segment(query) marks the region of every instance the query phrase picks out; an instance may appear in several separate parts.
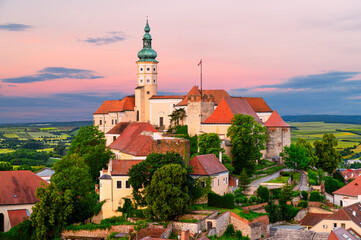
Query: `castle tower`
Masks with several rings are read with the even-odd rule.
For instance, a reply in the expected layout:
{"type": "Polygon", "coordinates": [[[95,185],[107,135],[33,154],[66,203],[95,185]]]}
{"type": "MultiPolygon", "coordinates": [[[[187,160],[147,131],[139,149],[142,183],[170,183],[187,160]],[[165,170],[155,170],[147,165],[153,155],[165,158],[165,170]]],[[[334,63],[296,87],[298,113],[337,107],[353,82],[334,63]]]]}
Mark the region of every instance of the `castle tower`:
{"type": "Polygon", "coordinates": [[[157,67],[158,61],[154,59],[157,57],[157,53],[153,50],[151,45],[152,39],[150,33],[149,35],[150,29],[147,19],[146,25],[144,29],[145,33],[143,37],[143,49],[139,51],[138,56],[139,60],[137,62],[137,86],[135,90],[135,109],[137,116],[137,121],[145,122],[150,120],[150,105],[149,100],[152,96],[157,95],[157,67]]]}

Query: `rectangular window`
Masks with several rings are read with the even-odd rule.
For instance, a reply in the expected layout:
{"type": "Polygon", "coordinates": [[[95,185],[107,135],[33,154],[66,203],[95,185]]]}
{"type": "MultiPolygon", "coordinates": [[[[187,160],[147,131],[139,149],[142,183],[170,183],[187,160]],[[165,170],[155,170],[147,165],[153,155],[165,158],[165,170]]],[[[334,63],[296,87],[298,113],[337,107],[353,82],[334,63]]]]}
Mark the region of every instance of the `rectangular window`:
{"type": "Polygon", "coordinates": [[[225,185],[226,180],[225,182],[225,178],[223,178],[223,182],[225,185]]]}
{"type": "Polygon", "coordinates": [[[334,223],[334,228],[338,227],[337,226],[337,223],[334,223]]]}
{"type": "Polygon", "coordinates": [[[150,68],[147,68],[147,71],[150,71],[150,68]]]}
{"type": "Polygon", "coordinates": [[[140,117],[139,114],[139,110],[137,110],[137,115],[136,118],[138,122],[140,117]]]}
{"type": "Polygon", "coordinates": [[[115,119],[115,124],[117,124],[117,119],[115,119]]]}
{"type": "Polygon", "coordinates": [[[114,120],[112,118],[112,125],[114,125],[114,120]]]}
{"type": "Polygon", "coordinates": [[[218,186],[220,186],[220,179],[218,179],[218,186]]]}
{"type": "Polygon", "coordinates": [[[164,126],[164,122],[163,117],[160,117],[159,120],[159,125],[160,127],[164,126]]]}
{"type": "Polygon", "coordinates": [[[212,180],[212,187],[216,186],[215,185],[214,180],[212,180]]]}
{"type": "Polygon", "coordinates": [[[115,136],[113,136],[113,143],[115,141],[117,137],[115,136]]]}
{"type": "Polygon", "coordinates": [[[122,181],[117,181],[117,188],[120,189],[122,188],[122,181]]]}
{"type": "Polygon", "coordinates": [[[345,229],[345,223],[341,223],[341,227],[345,229]]]}
{"type": "Polygon", "coordinates": [[[228,184],[228,177],[226,177],[226,184],[228,184]]]}
{"type": "Polygon", "coordinates": [[[127,189],[131,188],[131,186],[128,180],[126,182],[126,188],[129,188],[127,189]]]}
{"type": "Polygon", "coordinates": [[[99,125],[102,125],[102,120],[99,120],[99,125]]]}
{"type": "Polygon", "coordinates": [[[204,188],[205,188],[205,182],[203,181],[201,181],[201,187],[204,188]]]}

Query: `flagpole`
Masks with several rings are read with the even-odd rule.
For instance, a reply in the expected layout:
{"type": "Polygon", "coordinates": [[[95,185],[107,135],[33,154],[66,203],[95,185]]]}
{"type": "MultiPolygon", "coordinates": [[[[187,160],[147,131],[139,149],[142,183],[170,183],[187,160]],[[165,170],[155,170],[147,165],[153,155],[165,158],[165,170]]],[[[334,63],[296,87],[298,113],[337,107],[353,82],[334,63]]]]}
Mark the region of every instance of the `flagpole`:
{"type": "Polygon", "coordinates": [[[201,102],[202,100],[202,96],[203,92],[202,87],[202,64],[203,66],[202,62],[202,58],[200,61],[200,80],[201,94],[201,102]]]}

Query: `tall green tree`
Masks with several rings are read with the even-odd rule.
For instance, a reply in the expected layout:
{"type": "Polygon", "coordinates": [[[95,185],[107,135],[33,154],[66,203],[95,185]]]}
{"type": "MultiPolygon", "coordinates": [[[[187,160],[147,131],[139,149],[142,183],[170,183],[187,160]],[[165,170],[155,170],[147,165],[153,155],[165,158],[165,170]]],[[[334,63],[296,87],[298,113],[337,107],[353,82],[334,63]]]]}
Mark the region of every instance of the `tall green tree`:
{"type": "Polygon", "coordinates": [[[13,166],[8,162],[0,162],[0,171],[11,171],[13,170],[13,166]]]}
{"type": "Polygon", "coordinates": [[[72,211],[73,205],[72,206],[71,192],[68,190],[62,192],[56,187],[54,183],[52,183],[45,188],[41,187],[37,188],[36,193],[36,197],[41,200],[33,206],[33,212],[30,217],[32,224],[35,228],[36,239],[40,240],[44,240],[53,239],[59,237],[62,231],[63,227],[67,225],[67,220],[72,211]]]}
{"type": "Polygon", "coordinates": [[[298,138],[296,142],[296,146],[303,147],[306,151],[306,153],[310,160],[309,164],[311,165],[309,166],[315,166],[317,162],[317,157],[316,157],[312,147],[311,143],[306,141],[306,139],[302,138],[298,138]]]}
{"type": "MultiPolygon", "coordinates": [[[[150,185],[153,176],[156,171],[160,168],[168,164],[178,164],[187,169],[188,174],[192,171],[191,167],[186,167],[185,163],[179,153],[167,152],[166,154],[156,153],[149,154],[145,160],[133,166],[128,172],[129,178],[129,182],[133,189],[133,196],[138,205],[145,206],[146,204],[144,197],[144,189],[150,185]]],[[[191,177],[188,177],[188,181],[189,185],[195,184],[191,177]]]]}
{"type": "Polygon", "coordinates": [[[285,204],[289,201],[293,200],[292,199],[292,195],[293,193],[292,189],[293,189],[291,185],[286,184],[286,186],[285,184],[281,190],[280,199],[279,198],[280,205],[285,204]]]}
{"type": "Polygon", "coordinates": [[[98,128],[92,125],[88,125],[80,128],[77,134],[71,144],[68,151],[68,155],[76,153],[83,158],[86,164],[88,165],[90,174],[94,182],[98,180],[99,175],[99,171],[103,168],[105,168],[110,158],[114,157],[114,155],[109,148],[106,147],[106,141],[103,132],[99,131],[98,128]]]}
{"type": "Polygon", "coordinates": [[[221,147],[221,140],[218,135],[219,134],[213,133],[203,133],[205,134],[201,134],[198,138],[198,144],[199,154],[214,154],[218,157],[219,156],[219,152],[224,152],[224,151],[221,147]]]}
{"type": "Polygon", "coordinates": [[[338,143],[334,135],[332,134],[325,133],[323,136],[322,140],[318,140],[314,142],[315,150],[315,154],[318,160],[317,161],[316,166],[317,168],[321,168],[325,171],[331,174],[336,169],[338,165],[342,160],[341,154],[334,148],[338,145],[338,143]]]}
{"type": "Polygon", "coordinates": [[[174,219],[177,216],[189,212],[190,208],[190,198],[188,193],[187,178],[188,173],[186,169],[179,164],[168,164],[158,169],[156,172],[155,172],[151,181],[150,185],[146,187],[146,194],[145,198],[148,206],[146,210],[146,215],[157,220],[161,220],[161,221],[174,219]]]}
{"type": "Polygon", "coordinates": [[[231,151],[233,156],[233,164],[235,169],[234,173],[239,174],[244,168],[249,175],[255,173],[256,167],[256,163],[262,156],[261,150],[265,150],[265,144],[268,139],[267,129],[263,126],[255,121],[253,117],[249,115],[239,114],[235,114],[232,120],[232,124],[227,131],[227,136],[231,138],[232,147],[231,151]]]}
{"type": "Polygon", "coordinates": [[[239,176],[239,190],[240,188],[242,193],[246,192],[249,188],[249,185],[251,181],[250,182],[250,178],[245,169],[242,169],[242,170],[239,176]]]}
{"type": "Polygon", "coordinates": [[[170,125],[174,127],[177,126],[179,126],[181,121],[183,125],[183,121],[186,116],[187,116],[184,108],[178,108],[180,109],[176,109],[169,115],[168,115],[170,118],[170,125]]]}
{"type": "Polygon", "coordinates": [[[74,207],[72,212],[69,218],[69,223],[83,222],[83,221],[92,216],[93,216],[95,207],[97,204],[98,195],[95,192],[95,186],[89,172],[89,167],[85,163],[83,159],[77,154],[72,154],[64,157],[60,160],[55,163],[53,168],[55,172],[51,179],[51,180],[62,193],[68,190],[71,192],[72,203],[74,207]]]}
{"type": "Polygon", "coordinates": [[[284,151],[279,154],[283,157],[284,163],[284,164],[290,168],[297,170],[305,170],[309,167],[310,159],[307,155],[306,149],[300,146],[294,145],[296,144],[292,144],[289,146],[285,146],[283,150],[284,151]]]}

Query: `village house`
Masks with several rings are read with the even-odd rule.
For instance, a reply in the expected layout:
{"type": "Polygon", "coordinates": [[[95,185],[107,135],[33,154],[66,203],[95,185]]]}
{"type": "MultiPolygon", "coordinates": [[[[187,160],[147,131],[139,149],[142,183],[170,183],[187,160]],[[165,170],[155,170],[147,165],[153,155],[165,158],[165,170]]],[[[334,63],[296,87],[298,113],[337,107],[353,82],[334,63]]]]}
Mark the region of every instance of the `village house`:
{"type": "Polygon", "coordinates": [[[361,176],[361,169],[348,169],[341,171],[342,176],[343,174],[344,179],[348,181],[349,180],[351,180],[357,178],[359,176],[361,176]]]}
{"type": "Polygon", "coordinates": [[[334,204],[341,206],[345,206],[345,207],[355,203],[360,203],[361,201],[361,176],[358,176],[357,178],[345,186],[333,192],[334,204]]]}
{"type": "Polygon", "coordinates": [[[352,230],[348,231],[341,227],[338,227],[332,230],[328,239],[329,240],[356,240],[360,239],[360,236],[357,234],[352,234],[352,230]]]}
{"type": "Polygon", "coordinates": [[[32,211],[32,207],[40,200],[36,198],[36,188],[37,188],[43,185],[45,186],[49,184],[49,183],[41,178],[30,171],[0,171],[0,232],[4,232],[8,231],[13,227],[20,223],[31,215],[32,211]]]}
{"type": "Polygon", "coordinates": [[[167,129],[170,125],[170,120],[169,116],[175,110],[183,108],[186,114],[185,118],[179,124],[188,124],[188,132],[191,136],[203,133],[218,133],[222,141],[223,147],[225,147],[229,156],[229,140],[226,135],[228,129],[231,124],[231,120],[234,115],[238,113],[251,115],[259,123],[267,127],[269,138],[266,149],[263,153],[265,158],[270,159],[278,157],[284,146],[289,146],[291,137],[290,126],[284,122],[277,112],[270,108],[263,98],[259,97],[231,97],[225,90],[221,89],[210,90],[208,89],[200,89],[194,85],[186,95],[158,95],[158,85],[157,54],[152,48],[152,39],[150,33],[150,28],[147,20],[144,31],[143,42],[143,48],[138,52],[137,71],[137,85],[135,89],[134,95],[127,96],[119,100],[106,100],[93,114],[94,125],[107,135],[107,144],[110,145],[118,136],[117,130],[111,131],[118,123],[133,122],[147,122],[161,130],[167,129]]]}

